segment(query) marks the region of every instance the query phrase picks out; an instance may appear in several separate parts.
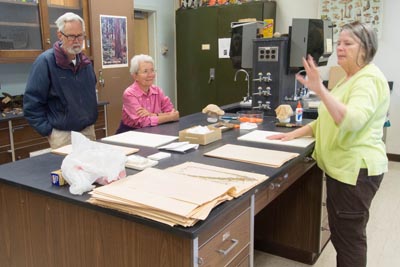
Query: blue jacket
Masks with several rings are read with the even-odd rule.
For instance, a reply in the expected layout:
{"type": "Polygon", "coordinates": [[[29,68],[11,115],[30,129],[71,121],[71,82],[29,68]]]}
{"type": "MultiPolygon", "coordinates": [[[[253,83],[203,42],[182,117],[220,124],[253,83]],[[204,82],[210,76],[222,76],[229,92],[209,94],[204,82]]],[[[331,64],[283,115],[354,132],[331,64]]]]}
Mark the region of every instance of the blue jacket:
{"type": "Polygon", "coordinates": [[[24,114],[30,125],[39,133],[44,136],[50,135],[54,127],[59,130],[72,131],[80,131],[96,122],[97,118],[97,104],[95,88],[96,84],[96,79],[92,64],[88,58],[82,54],[77,55],[77,63],[75,67],[68,59],[67,56],[61,48],[59,42],[56,42],[52,48],[39,55],[33,64],[32,69],[29,75],[24,95],[24,100],[23,104],[24,114]]]}

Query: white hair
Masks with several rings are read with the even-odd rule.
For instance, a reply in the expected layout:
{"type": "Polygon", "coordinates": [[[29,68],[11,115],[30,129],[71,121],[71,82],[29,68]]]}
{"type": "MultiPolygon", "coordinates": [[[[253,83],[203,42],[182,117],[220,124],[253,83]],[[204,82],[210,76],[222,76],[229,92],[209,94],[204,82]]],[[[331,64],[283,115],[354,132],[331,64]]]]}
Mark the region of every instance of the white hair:
{"type": "Polygon", "coordinates": [[[83,19],[78,15],[69,11],[58,18],[55,22],[56,25],[58,29],[58,31],[62,32],[64,31],[65,23],[67,22],[78,21],[81,23],[83,32],[85,32],[85,23],[83,19]]]}
{"type": "Polygon", "coordinates": [[[148,55],[140,54],[138,55],[134,55],[136,56],[132,57],[130,64],[131,64],[130,68],[130,72],[131,74],[138,73],[139,69],[139,67],[140,63],[145,62],[152,63],[154,66],[154,61],[152,57],[148,55]]]}

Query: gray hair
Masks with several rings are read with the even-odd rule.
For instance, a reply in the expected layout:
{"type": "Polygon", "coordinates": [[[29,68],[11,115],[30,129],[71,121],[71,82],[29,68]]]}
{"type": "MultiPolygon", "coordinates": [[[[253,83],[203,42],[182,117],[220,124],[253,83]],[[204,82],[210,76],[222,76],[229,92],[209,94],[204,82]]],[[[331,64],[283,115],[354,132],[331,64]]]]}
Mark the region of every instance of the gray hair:
{"type": "Polygon", "coordinates": [[[364,49],[365,53],[364,60],[364,64],[370,63],[373,59],[377,51],[378,47],[378,40],[377,35],[374,29],[368,24],[359,22],[360,21],[356,21],[346,24],[342,27],[341,31],[347,31],[355,37],[360,40],[361,47],[364,49]]]}
{"type": "Polygon", "coordinates": [[[139,67],[140,63],[145,62],[152,63],[154,67],[154,61],[152,57],[148,55],[140,54],[138,55],[134,55],[136,56],[132,57],[130,64],[131,64],[130,68],[130,72],[131,74],[138,73],[139,69],[139,67]]]}
{"type": "Polygon", "coordinates": [[[59,31],[63,32],[66,22],[78,21],[81,23],[83,32],[85,32],[85,23],[83,19],[78,15],[69,11],[58,18],[55,22],[56,25],[59,31]]]}

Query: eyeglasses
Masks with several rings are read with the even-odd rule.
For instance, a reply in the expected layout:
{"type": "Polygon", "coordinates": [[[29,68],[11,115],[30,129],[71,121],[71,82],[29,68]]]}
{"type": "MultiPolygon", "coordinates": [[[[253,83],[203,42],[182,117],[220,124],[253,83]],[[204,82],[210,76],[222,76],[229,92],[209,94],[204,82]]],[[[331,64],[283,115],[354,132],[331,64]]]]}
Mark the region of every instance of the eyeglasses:
{"type": "Polygon", "coordinates": [[[155,74],[156,74],[157,71],[153,69],[148,70],[146,69],[143,71],[138,72],[138,74],[146,75],[155,74]]]}
{"type": "Polygon", "coordinates": [[[64,32],[60,31],[62,35],[66,37],[68,41],[74,41],[76,40],[80,41],[84,40],[85,36],[85,35],[82,34],[78,35],[66,35],[64,32]]]}

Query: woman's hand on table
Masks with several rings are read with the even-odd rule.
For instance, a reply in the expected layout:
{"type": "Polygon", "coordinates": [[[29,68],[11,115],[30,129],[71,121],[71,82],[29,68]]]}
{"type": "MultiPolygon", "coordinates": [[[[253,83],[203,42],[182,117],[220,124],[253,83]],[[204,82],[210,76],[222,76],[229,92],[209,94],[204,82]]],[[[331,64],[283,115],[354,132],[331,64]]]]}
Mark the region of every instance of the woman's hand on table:
{"type": "Polygon", "coordinates": [[[295,138],[291,133],[291,132],[287,133],[282,133],[271,135],[266,137],[266,139],[273,140],[289,141],[295,139],[295,138]]]}

